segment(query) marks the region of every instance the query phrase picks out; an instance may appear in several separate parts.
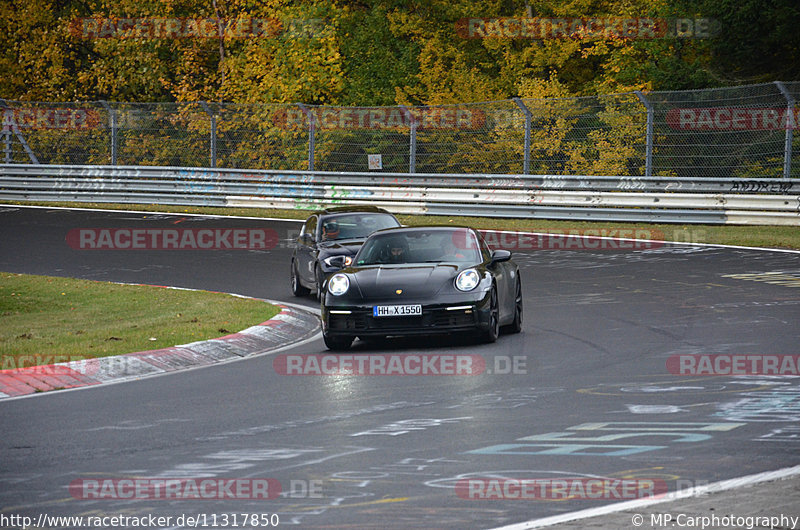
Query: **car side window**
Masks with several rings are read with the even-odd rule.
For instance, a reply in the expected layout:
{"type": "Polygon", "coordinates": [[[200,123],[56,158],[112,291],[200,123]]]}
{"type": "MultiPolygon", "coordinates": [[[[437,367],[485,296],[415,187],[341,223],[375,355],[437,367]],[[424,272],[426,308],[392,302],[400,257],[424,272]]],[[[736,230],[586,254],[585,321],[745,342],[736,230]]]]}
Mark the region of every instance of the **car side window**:
{"type": "Polygon", "coordinates": [[[302,231],[301,236],[307,234],[313,239],[316,240],[316,236],[317,216],[311,216],[306,222],[304,226],[302,231]]]}

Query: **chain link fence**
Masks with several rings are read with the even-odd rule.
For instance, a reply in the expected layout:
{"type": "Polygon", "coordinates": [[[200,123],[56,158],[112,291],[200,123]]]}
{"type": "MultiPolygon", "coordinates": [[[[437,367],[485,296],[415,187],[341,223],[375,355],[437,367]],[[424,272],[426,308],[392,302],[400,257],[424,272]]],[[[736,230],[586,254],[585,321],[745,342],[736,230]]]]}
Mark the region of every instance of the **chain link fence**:
{"type": "Polygon", "coordinates": [[[773,83],[706,90],[615,94],[572,98],[522,99],[467,104],[417,107],[349,107],[271,104],[58,102],[0,101],[3,114],[0,163],[94,164],[334,171],[380,171],[400,173],[458,173],[712,177],[800,177],[800,141],[794,133],[800,119],[796,102],[800,95],[800,82],[773,83]]]}

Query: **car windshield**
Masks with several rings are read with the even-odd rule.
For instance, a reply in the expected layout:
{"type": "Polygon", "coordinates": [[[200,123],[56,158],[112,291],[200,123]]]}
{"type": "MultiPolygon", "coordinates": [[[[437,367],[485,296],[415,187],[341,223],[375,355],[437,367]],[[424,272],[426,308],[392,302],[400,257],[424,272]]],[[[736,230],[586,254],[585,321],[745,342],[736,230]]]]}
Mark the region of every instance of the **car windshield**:
{"type": "Polygon", "coordinates": [[[482,261],[477,239],[467,230],[413,230],[400,232],[390,231],[386,233],[373,235],[364,245],[356,256],[355,262],[356,266],[383,264],[409,264],[451,262],[462,263],[470,262],[475,263],[482,261]]]}
{"type": "Polygon", "coordinates": [[[374,231],[386,228],[390,228],[399,226],[399,224],[393,216],[388,214],[362,213],[353,213],[355,214],[340,215],[324,218],[321,223],[321,241],[327,241],[366,238],[374,231]]]}

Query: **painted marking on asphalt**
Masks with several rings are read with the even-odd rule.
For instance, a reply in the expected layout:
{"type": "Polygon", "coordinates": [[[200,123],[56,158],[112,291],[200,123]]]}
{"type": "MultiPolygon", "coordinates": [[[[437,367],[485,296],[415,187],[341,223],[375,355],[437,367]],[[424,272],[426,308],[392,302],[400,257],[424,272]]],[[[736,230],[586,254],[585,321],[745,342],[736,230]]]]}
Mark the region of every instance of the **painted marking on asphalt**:
{"type": "MultiPolygon", "coordinates": [[[[350,508],[354,507],[393,503],[409,501],[412,497],[402,497],[400,498],[396,498],[382,499],[366,502],[349,504],[329,505],[325,505],[324,508],[328,509],[333,508],[350,508]]],[[[308,507],[306,508],[299,508],[298,511],[309,510],[316,510],[320,507],[308,507]]],[[[281,510],[277,510],[279,514],[281,510]]]]}
{"type": "Polygon", "coordinates": [[[537,442],[535,443],[513,443],[499,444],[468,451],[469,454],[510,455],[532,455],[625,456],[667,448],[667,445],[630,445],[606,444],[621,439],[660,436],[668,436],[676,439],[664,441],[697,443],[710,439],[711,435],[700,431],[716,433],[727,431],[746,425],[745,423],[675,422],[595,422],[568,427],[568,431],[623,431],[622,433],[585,436],[585,432],[552,432],[516,438],[516,442],[537,442]],[[600,442],[598,443],[562,443],[569,442],[600,442]]]}
{"type": "MultiPolygon", "coordinates": [[[[709,384],[706,378],[698,379],[670,380],[660,382],[632,383],[612,385],[603,385],[588,388],[578,389],[577,392],[585,394],[617,396],[623,395],[648,394],[675,392],[682,395],[697,394],[704,394],[740,393],[747,391],[758,391],[772,389],[776,383],[759,384],[759,382],[750,382],[744,383],[756,385],[751,389],[735,388],[729,388],[724,384],[709,384]]],[[[736,383],[731,381],[730,385],[736,383]]]]}
{"type": "Polygon", "coordinates": [[[749,281],[762,282],[768,284],[795,288],[800,287],[800,275],[792,271],[789,273],[778,271],[751,273],[737,274],[730,274],[724,275],[721,277],[749,281]]]}

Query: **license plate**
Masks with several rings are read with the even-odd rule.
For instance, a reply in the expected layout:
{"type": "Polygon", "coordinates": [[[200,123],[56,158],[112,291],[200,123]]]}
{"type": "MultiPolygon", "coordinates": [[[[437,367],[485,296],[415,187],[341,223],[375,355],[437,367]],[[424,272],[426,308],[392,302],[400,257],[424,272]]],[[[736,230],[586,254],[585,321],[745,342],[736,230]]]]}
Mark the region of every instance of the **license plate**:
{"type": "Polygon", "coordinates": [[[373,317],[379,317],[404,316],[417,316],[422,315],[422,305],[395,305],[391,306],[373,306],[373,317]]]}

